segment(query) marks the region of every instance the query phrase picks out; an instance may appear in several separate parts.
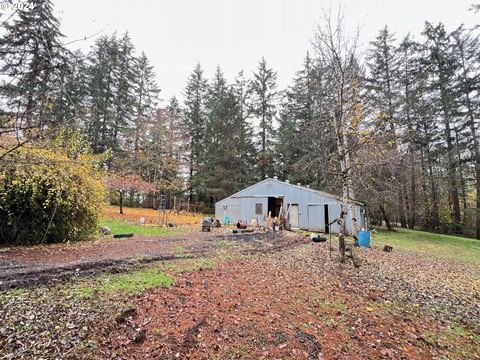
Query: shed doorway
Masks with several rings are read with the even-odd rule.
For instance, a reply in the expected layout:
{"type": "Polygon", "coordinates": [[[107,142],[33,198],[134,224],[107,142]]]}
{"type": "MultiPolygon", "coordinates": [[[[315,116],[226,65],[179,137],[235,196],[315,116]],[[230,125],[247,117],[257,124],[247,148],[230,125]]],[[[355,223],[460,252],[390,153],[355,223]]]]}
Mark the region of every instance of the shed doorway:
{"type": "Polygon", "coordinates": [[[330,224],[329,215],[329,208],[328,204],[325,204],[324,207],[324,214],[325,220],[324,218],[325,228],[325,234],[329,234],[330,232],[330,227],[329,222],[330,224]]]}
{"type": "Polygon", "coordinates": [[[268,197],[268,204],[267,217],[269,212],[271,212],[271,214],[272,218],[277,217],[279,216],[281,207],[282,207],[283,203],[283,198],[275,197],[268,197]]]}

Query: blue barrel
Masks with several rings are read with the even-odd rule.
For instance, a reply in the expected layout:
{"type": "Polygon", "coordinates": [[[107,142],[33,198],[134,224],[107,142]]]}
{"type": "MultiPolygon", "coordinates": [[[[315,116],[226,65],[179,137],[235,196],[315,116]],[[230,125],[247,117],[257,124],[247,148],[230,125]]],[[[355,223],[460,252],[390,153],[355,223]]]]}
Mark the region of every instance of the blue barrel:
{"type": "Polygon", "coordinates": [[[358,234],[358,240],[359,246],[366,247],[370,247],[370,231],[359,231],[358,234]]]}

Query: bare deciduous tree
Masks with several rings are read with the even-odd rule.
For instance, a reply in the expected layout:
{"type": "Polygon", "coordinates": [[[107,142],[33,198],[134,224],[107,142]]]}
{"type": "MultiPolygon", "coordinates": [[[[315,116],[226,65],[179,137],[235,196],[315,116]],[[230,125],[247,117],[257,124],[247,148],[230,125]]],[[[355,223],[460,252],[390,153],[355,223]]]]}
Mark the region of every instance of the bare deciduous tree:
{"type": "Polygon", "coordinates": [[[359,33],[358,29],[351,37],[346,31],[343,14],[340,7],[333,18],[331,10],[324,12],[322,20],[316,30],[313,43],[325,82],[325,91],[324,95],[325,113],[329,115],[331,125],[335,133],[337,154],[340,165],[340,176],[342,187],[342,197],[341,212],[339,220],[340,227],[339,238],[340,261],[345,262],[345,242],[347,214],[352,224],[354,238],[357,234],[354,207],[355,196],[352,179],[352,152],[354,148],[354,135],[358,129],[361,118],[359,96],[360,69],[359,64],[358,37],[359,33]]]}

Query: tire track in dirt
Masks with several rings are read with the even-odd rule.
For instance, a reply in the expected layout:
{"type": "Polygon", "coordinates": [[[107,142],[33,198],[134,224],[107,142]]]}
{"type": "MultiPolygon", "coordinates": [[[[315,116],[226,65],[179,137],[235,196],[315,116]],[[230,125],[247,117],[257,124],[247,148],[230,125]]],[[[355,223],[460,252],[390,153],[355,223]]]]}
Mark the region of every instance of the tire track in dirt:
{"type": "MultiPolygon", "coordinates": [[[[215,235],[201,240],[197,239],[192,244],[192,239],[137,239],[138,245],[147,242],[148,246],[144,247],[142,253],[138,255],[138,247],[134,248],[135,252],[130,256],[119,258],[109,258],[91,261],[78,262],[74,261],[66,265],[49,264],[44,262],[37,264],[30,262],[22,262],[21,258],[0,262],[0,290],[23,287],[23,288],[47,284],[52,285],[67,281],[73,278],[92,277],[102,273],[115,273],[129,271],[136,267],[144,266],[152,263],[168,261],[179,259],[189,259],[203,257],[214,254],[217,249],[216,243],[219,239],[234,242],[238,241],[249,244],[252,248],[239,250],[239,254],[250,255],[258,253],[266,254],[294,247],[307,241],[304,237],[292,234],[276,233],[263,233],[236,235],[215,235]],[[186,253],[178,253],[176,247],[192,245],[185,249],[186,253]],[[155,245],[160,245],[159,249],[155,245]]],[[[112,242],[111,245],[118,245],[112,242]]]]}

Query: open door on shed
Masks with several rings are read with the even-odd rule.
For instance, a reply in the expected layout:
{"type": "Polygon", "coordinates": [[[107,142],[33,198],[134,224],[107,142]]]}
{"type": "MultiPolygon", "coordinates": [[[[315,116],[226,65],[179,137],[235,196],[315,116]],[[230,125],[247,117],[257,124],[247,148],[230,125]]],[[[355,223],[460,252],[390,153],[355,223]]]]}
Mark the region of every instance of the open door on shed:
{"type": "Polygon", "coordinates": [[[326,204],[324,206],[324,214],[325,220],[324,218],[325,230],[325,234],[329,234],[330,232],[330,226],[328,224],[330,223],[329,218],[329,206],[330,205],[326,204]]]}
{"type": "Polygon", "coordinates": [[[271,214],[272,218],[277,217],[279,216],[280,210],[282,206],[283,202],[283,198],[275,197],[268,197],[268,205],[267,216],[269,211],[271,214]]]}

